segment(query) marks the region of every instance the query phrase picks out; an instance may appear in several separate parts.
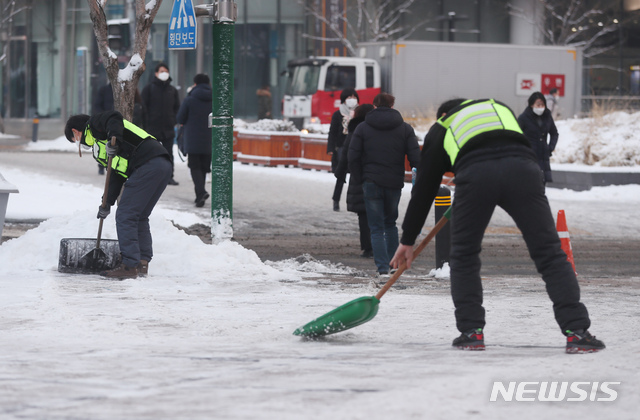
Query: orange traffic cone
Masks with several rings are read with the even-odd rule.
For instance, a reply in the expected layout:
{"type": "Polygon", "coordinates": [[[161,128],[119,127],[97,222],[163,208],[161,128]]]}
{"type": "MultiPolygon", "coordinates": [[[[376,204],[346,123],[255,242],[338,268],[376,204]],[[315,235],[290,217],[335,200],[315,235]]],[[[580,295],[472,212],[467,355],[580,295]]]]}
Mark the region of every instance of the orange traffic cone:
{"type": "Polygon", "coordinates": [[[566,253],[567,259],[571,264],[573,269],[576,274],[575,266],[569,234],[566,221],[564,210],[559,210],[557,220],[557,231],[560,238],[562,250],[566,253]]]}

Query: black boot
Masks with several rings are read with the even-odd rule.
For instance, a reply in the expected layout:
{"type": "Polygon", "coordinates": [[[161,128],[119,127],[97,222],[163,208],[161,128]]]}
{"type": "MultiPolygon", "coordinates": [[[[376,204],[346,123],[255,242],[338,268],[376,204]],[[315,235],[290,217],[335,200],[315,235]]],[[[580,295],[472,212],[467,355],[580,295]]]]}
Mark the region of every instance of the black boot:
{"type": "Polygon", "coordinates": [[[574,354],[596,352],[607,347],[605,345],[601,340],[597,340],[595,336],[592,336],[587,330],[574,330],[576,331],[566,330],[565,335],[567,336],[566,353],[570,354],[574,354]]]}
{"type": "Polygon", "coordinates": [[[481,328],[477,328],[465,332],[461,334],[458,338],[454,339],[452,345],[460,349],[467,350],[485,350],[484,340],[484,336],[481,328]]]}

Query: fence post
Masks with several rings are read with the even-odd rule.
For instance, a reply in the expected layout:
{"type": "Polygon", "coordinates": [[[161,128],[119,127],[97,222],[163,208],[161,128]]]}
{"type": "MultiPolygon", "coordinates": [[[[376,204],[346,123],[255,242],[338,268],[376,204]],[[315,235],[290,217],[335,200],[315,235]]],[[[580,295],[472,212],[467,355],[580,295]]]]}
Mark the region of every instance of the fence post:
{"type": "MultiPolygon", "coordinates": [[[[449,262],[451,241],[450,223],[447,223],[436,236],[436,269],[442,268],[444,264],[449,262]]],[[[435,220],[440,220],[440,219],[451,205],[452,201],[451,196],[451,191],[448,187],[441,185],[437,196],[435,200],[435,220]]]]}

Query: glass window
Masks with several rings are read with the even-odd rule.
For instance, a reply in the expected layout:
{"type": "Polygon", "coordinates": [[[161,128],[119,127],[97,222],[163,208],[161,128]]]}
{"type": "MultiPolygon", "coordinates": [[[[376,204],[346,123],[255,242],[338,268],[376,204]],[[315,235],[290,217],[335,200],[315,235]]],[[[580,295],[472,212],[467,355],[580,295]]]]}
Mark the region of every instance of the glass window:
{"type": "Polygon", "coordinates": [[[332,65],[327,70],[325,85],[325,91],[340,91],[346,88],[355,88],[356,78],[356,70],[355,66],[348,66],[332,65]]]}
{"type": "Polygon", "coordinates": [[[373,88],[374,86],[374,70],[373,66],[366,66],[366,88],[373,88]]]}
{"type": "Polygon", "coordinates": [[[320,67],[308,65],[294,66],[290,71],[289,82],[286,91],[286,95],[311,95],[315,94],[318,88],[318,83],[320,71],[320,67]]]}

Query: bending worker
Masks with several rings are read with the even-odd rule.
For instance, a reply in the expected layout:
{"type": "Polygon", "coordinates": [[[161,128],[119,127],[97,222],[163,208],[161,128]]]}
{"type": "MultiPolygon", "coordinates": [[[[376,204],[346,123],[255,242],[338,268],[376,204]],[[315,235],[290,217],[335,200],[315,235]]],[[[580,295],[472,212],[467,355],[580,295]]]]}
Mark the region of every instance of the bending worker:
{"type": "Polygon", "coordinates": [[[106,167],[109,157],[112,157],[112,173],[108,188],[106,207],[99,206],[98,218],[105,219],[123,189],[116,214],[116,227],[119,245],[122,256],[122,265],[113,269],[99,274],[103,276],[118,279],[135,278],[140,274],[146,276],[149,262],[153,256],[152,241],[149,224],[149,216],[172,176],[172,167],[170,158],[164,146],[145,131],[126,120],[116,111],[107,111],[93,116],[85,115],[75,115],[69,118],[65,127],[65,136],[71,142],[79,142],[84,145],[92,147],[94,160],[106,167]],[[112,147],[108,141],[112,136],[116,136],[116,146],[112,147]]]}
{"type": "Polygon", "coordinates": [[[457,328],[462,334],[453,341],[453,346],[461,349],[484,350],[485,311],[483,307],[483,293],[480,273],[481,265],[480,256],[482,238],[496,206],[503,208],[512,218],[521,232],[530,254],[546,285],[547,292],[552,302],[555,318],[563,334],[567,337],[566,353],[592,352],[605,348],[605,344],[589,333],[590,321],[586,306],[580,302],[580,291],[576,276],[561,246],[545,191],[542,174],[528,140],[524,136],[512,111],[505,105],[492,99],[476,100],[455,99],[442,104],[436,115],[442,116],[431,128],[425,138],[421,161],[411,199],[406,212],[400,244],[390,264],[397,269],[404,261],[409,268],[413,258],[413,245],[424,224],[430,208],[437,194],[443,174],[448,171],[454,171],[456,188],[452,209],[451,226],[450,276],[457,328]]]}

